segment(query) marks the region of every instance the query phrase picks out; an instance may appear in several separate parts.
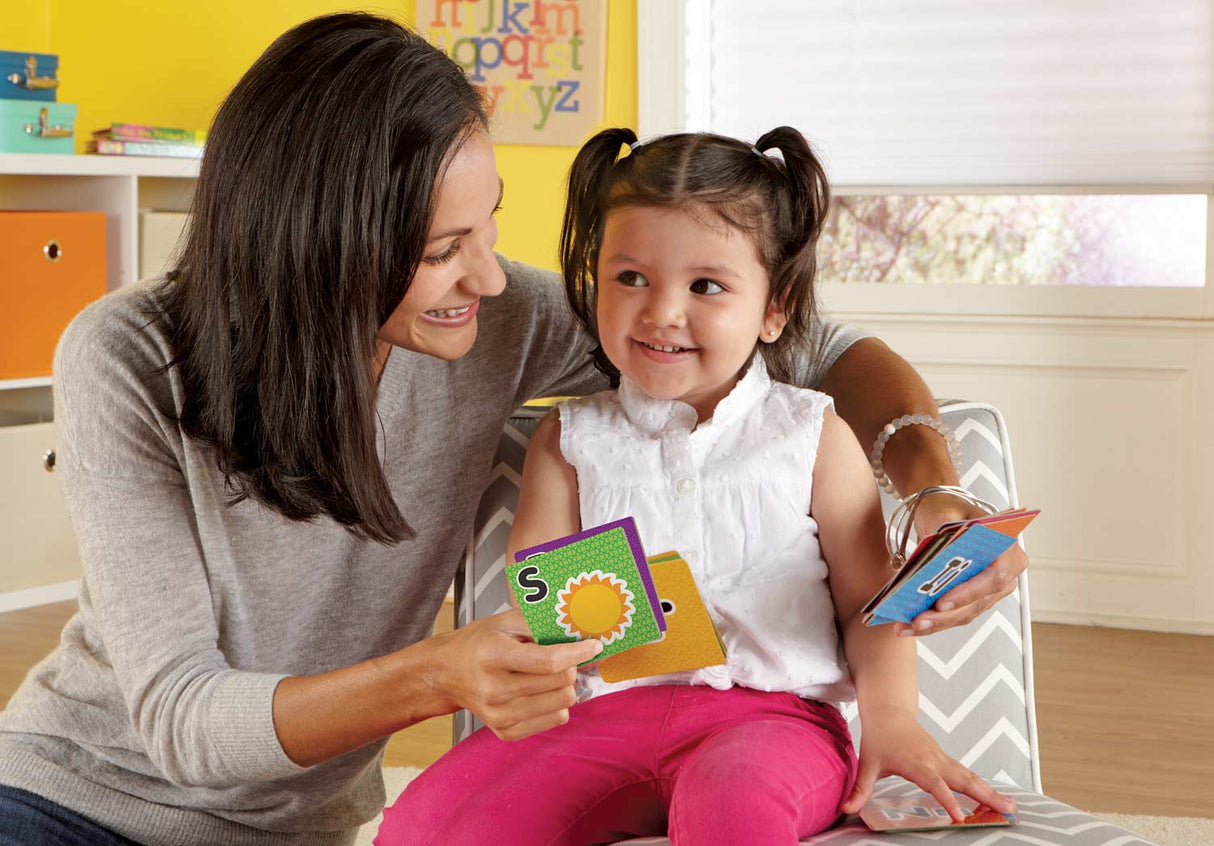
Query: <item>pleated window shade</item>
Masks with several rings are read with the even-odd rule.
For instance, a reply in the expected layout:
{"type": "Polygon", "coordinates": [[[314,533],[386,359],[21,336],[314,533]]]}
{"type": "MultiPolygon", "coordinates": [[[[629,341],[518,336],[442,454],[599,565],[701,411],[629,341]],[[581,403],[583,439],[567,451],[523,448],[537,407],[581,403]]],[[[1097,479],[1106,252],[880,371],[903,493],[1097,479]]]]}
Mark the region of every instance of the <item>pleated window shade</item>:
{"type": "Polygon", "coordinates": [[[1207,0],[784,0],[686,0],[685,102],[687,128],[719,132],[752,140],[775,125],[790,124],[802,130],[824,156],[832,182],[839,186],[1137,186],[1208,193],[1214,183],[1214,2],[1207,0]]]}

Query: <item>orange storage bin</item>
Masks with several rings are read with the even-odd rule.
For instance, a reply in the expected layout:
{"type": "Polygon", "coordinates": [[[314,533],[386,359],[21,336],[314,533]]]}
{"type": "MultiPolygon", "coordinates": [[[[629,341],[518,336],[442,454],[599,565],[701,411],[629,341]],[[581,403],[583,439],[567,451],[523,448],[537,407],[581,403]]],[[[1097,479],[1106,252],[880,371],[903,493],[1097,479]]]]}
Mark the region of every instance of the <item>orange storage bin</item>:
{"type": "Polygon", "coordinates": [[[0,379],[42,378],[51,374],[53,352],[61,332],[83,307],[106,292],[106,216],[99,212],[9,212],[0,212],[0,379]]]}

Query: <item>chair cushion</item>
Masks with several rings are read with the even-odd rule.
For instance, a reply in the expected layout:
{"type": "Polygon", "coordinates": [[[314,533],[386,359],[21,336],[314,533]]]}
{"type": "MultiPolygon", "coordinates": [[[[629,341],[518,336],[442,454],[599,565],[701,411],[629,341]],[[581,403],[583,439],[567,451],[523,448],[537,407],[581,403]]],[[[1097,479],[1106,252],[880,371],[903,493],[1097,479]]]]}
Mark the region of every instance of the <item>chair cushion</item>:
{"type": "MultiPolygon", "coordinates": [[[[1043,795],[1002,782],[995,787],[1017,800],[1020,823],[1011,827],[964,829],[949,832],[873,833],[856,816],[850,816],[839,826],[800,842],[805,846],[916,846],[937,842],[951,846],[1094,846],[1156,846],[1152,842],[1120,827],[1043,795]]],[[[878,783],[875,794],[890,796],[908,795],[919,789],[899,778],[889,778],[878,783]]],[[[671,846],[667,837],[645,837],[622,841],[618,846],[671,846]]]]}

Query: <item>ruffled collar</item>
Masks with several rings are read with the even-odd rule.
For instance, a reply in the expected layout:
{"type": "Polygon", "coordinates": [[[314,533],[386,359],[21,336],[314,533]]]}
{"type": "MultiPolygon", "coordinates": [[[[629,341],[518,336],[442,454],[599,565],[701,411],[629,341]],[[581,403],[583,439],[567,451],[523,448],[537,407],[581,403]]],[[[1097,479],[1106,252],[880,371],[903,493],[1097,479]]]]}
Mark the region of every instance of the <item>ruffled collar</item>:
{"type": "MultiPolygon", "coordinates": [[[[622,375],[618,395],[622,408],[632,424],[648,434],[697,430],[697,413],[690,404],[677,400],[658,399],[650,396],[631,379],[622,375]]],[[[762,354],[755,352],[746,372],[726,397],[719,402],[712,417],[698,427],[698,431],[725,427],[749,413],[769,391],[772,384],[762,354]]]]}

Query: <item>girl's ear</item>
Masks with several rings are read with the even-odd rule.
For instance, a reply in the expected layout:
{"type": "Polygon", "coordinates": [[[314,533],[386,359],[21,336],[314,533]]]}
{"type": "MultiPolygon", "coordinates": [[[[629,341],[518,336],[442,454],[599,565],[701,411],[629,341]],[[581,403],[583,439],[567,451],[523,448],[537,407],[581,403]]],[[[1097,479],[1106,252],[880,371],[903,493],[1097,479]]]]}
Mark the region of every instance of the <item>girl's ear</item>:
{"type": "Polygon", "coordinates": [[[788,321],[786,313],[782,302],[774,299],[768,305],[760,329],[760,341],[766,343],[774,343],[781,335],[788,321]]]}

